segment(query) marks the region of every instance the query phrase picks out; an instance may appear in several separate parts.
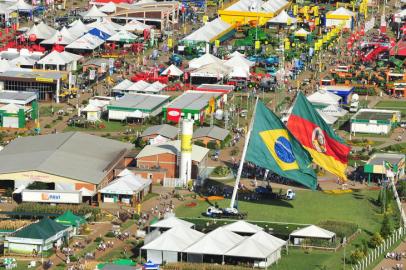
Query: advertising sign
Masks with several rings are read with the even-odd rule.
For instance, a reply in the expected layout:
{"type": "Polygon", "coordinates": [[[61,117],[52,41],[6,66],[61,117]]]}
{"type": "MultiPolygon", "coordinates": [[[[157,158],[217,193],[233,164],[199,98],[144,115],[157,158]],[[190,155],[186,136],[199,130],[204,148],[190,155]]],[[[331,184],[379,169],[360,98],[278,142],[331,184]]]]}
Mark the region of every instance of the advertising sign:
{"type": "Polygon", "coordinates": [[[82,202],[82,199],[81,192],[77,191],[67,192],[63,192],[43,190],[24,190],[20,193],[22,193],[22,201],[25,202],[33,202],[56,203],[72,203],[77,204],[82,202]]]}
{"type": "Polygon", "coordinates": [[[170,121],[175,122],[175,123],[179,122],[179,120],[181,116],[181,111],[178,109],[169,109],[168,107],[167,116],[167,120],[170,121]]]}

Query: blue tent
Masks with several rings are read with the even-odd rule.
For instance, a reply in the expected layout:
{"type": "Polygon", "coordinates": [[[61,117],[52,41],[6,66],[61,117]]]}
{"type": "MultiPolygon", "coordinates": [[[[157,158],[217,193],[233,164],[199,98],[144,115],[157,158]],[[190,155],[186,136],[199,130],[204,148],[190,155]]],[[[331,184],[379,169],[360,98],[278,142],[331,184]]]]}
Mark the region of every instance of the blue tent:
{"type": "Polygon", "coordinates": [[[94,28],[89,31],[88,32],[88,33],[93,35],[103,40],[107,40],[110,36],[110,35],[96,28],[94,28]]]}
{"type": "Polygon", "coordinates": [[[144,266],[145,270],[159,270],[159,265],[155,264],[151,261],[149,260],[148,262],[144,264],[144,266]]]}

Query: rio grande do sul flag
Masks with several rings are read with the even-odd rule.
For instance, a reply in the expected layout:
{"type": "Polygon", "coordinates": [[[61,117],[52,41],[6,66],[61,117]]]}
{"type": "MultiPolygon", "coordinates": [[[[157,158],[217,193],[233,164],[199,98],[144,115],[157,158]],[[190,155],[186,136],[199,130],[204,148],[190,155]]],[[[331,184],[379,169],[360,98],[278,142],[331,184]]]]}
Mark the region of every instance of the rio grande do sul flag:
{"type": "Polygon", "coordinates": [[[346,171],[350,149],[339,136],[337,136],[330,126],[328,126],[304,95],[300,91],[297,96],[293,109],[288,121],[287,126],[290,131],[293,135],[304,147],[311,155],[315,163],[326,170],[345,180],[347,179],[345,172],[346,171]]]}
{"type": "Polygon", "coordinates": [[[286,128],[279,118],[260,101],[258,101],[255,116],[254,123],[249,142],[245,160],[253,163],[259,166],[270,170],[281,176],[288,178],[312,189],[316,189],[317,185],[317,177],[311,166],[312,160],[310,155],[292,135],[286,128]]]}

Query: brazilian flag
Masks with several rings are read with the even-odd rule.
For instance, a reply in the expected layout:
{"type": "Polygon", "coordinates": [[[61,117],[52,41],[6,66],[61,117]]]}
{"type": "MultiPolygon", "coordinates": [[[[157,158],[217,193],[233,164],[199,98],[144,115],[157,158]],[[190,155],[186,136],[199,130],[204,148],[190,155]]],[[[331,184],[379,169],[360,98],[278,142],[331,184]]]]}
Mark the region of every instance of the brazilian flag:
{"type": "Polygon", "coordinates": [[[249,142],[245,160],[272,171],[279,175],[290,179],[314,190],[317,186],[317,177],[311,166],[312,160],[311,156],[286,128],[279,118],[260,101],[258,101],[256,110],[254,123],[249,142]]]}

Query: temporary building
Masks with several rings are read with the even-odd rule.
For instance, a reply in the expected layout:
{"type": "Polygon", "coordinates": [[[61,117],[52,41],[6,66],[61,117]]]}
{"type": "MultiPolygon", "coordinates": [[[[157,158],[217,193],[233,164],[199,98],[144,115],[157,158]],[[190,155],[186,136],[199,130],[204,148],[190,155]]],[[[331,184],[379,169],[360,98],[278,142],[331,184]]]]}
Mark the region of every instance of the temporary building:
{"type": "Polygon", "coordinates": [[[151,225],[149,226],[152,228],[165,229],[169,229],[179,227],[184,227],[191,228],[195,225],[193,223],[180,219],[174,216],[173,216],[166,218],[159,221],[158,222],[151,225]]]}
{"type": "Polygon", "coordinates": [[[232,69],[232,71],[228,76],[231,78],[242,78],[246,79],[250,77],[250,71],[243,67],[236,67],[232,69]]]}
{"type": "Polygon", "coordinates": [[[122,30],[117,33],[113,35],[106,40],[110,41],[127,43],[132,43],[132,42],[136,41],[137,37],[136,35],[125,30],[122,30]]]}
{"type": "Polygon", "coordinates": [[[241,257],[255,259],[260,259],[260,261],[255,262],[255,266],[262,268],[267,267],[273,263],[277,262],[281,257],[281,253],[282,247],[286,245],[286,241],[273,236],[263,231],[260,231],[250,237],[248,237],[236,246],[230,250],[225,253],[226,256],[235,257],[241,257]]]}
{"type": "Polygon", "coordinates": [[[127,79],[124,79],[124,80],[120,82],[112,88],[112,91],[116,93],[123,93],[127,92],[128,88],[132,86],[134,83],[127,79]]]}
{"type": "Polygon", "coordinates": [[[32,68],[35,64],[36,60],[29,57],[26,57],[21,55],[9,61],[9,65],[12,67],[27,68],[32,68]]]}
{"type": "Polygon", "coordinates": [[[261,5],[261,11],[266,12],[276,13],[280,11],[282,9],[286,7],[289,3],[288,1],[282,0],[269,0],[267,1],[261,5]]]}
{"type": "Polygon", "coordinates": [[[295,31],[294,35],[298,37],[308,37],[306,36],[310,34],[311,33],[302,28],[298,29],[300,30],[295,31]]]}
{"type": "Polygon", "coordinates": [[[145,89],[151,85],[150,83],[143,81],[145,80],[141,80],[134,83],[129,87],[125,90],[130,93],[139,93],[144,91],[144,89],[145,89]]]}
{"type": "Polygon", "coordinates": [[[67,45],[71,43],[75,40],[75,37],[71,35],[71,34],[67,28],[65,27],[60,30],[61,31],[56,31],[53,36],[47,39],[42,41],[40,44],[45,45],[55,45],[53,44],[67,45]]]}
{"type": "Polygon", "coordinates": [[[127,204],[134,203],[137,201],[141,201],[145,195],[149,192],[150,186],[152,182],[150,179],[145,179],[140,176],[133,173],[130,173],[120,177],[111,182],[106,186],[99,191],[103,196],[103,202],[115,202],[120,201],[127,204]]]}
{"type": "Polygon", "coordinates": [[[234,68],[235,67],[240,67],[245,68],[249,70],[250,68],[251,67],[255,65],[255,62],[253,62],[247,59],[243,56],[236,56],[238,55],[234,56],[228,60],[224,62],[224,65],[234,68]]]}
{"type": "Polygon", "coordinates": [[[233,248],[242,241],[244,240],[244,237],[223,228],[219,227],[204,236],[199,240],[183,251],[187,254],[187,258],[188,262],[202,262],[205,255],[215,255],[224,257],[227,251],[231,250],[233,248]]]}
{"type": "Polygon", "coordinates": [[[68,30],[72,37],[78,38],[89,31],[90,29],[79,19],[70,24],[68,30]]]}
{"type": "Polygon", "coordinates": [[[81,15],[84,19],[99,19],[107,16],[108,15],[102,12],[94,5],[89,9],[89,10],[81,15]]]}
{"type": "Polygon", "coordinates": [[[265,3],[261,0],[256,1],[246,0],[241,0],[233,4],[224,10],[231,11],[251,12],[257,12],[261,11],[261,6],[265,3]]]}
{"type": "Polygon", "coordinates": [[[36,39],[41,40],[49,39],[50,38],[55,34],[56,30],[46,25],[45,23],[41,22],[41,23],[37,25],[33,25],[25,34],[28,38],[31,35],[35,35],[36,39]]]}
{"type": "Polygon", "coordinates": [[[323,239],[332,241],[333,239],[336,235],[335,233],[319,227],[315,225],[311,225],[304,228],[293,231],[289,236],[289,240],[293,240],[294,245],[299,245],[303,240],[304,239],[314,238],[315,239],[323,239]]]}
{"type": "Polygon", "coordinates": [[[78,61],[83,58],[83,56],[67,52],[66,51],[62,52],[52,51],[52,52],[48,54],[37,62],[37,65],[42,65],[42,69],[46,69],[50,67],[56,67],[51,69],[62,70],[72,71],[76,70],[77,66],[77,61],[78,61]]]}
{"type": "Polygon", "coordinates": [[[224,226],[223,227],[223,228],[238,234],[254,234],[258,232],[263,231],[263,228],[262,228],[257,225],[247,222],[243,220],[240,220],[224,226]]]}
{"type": "Polygon", "coordinates": [[[65,47],[66,49],[79,50],[94,50],[100,46],[104,43],[104,40],[97,37],[89,33],[87,33],[70,44],[65,47]]]}
{"type": "Polygon", "coordinates": [[[117,7],[116,7],[115,3],[111,2],[108,2],[108,3],[100,7],[99,6],[99,11],[103,12],[104,13],[113,13],[115,12],[117,7]]]}
{"type": "Polygon", "coordinates": [[[138,32],[138,33],[142,32],[146,29],[151,29],[151,26],[145,24],[139,21],[135,20],[131,20],[121,28],[127,31],[134,32],[138,32]]]}
{"type": "Polygon", "coordinates": [[[339,26],[344,23],[344,28],[352,29],[354,26],[355,15],[357,14],[343,7],[341,7],[337,9],[336,10],[327,12],[326,17],[326,27],[339,26]]]}
{"type": "Polygon", "coordinates": [[[201,67],[212,63],[221,64],[223,63],[223,61],[215,56],[209,53],[205,53],[205,54],[197,58],[192,59],[189,63],[189,68],[194,69],[200,68],[201,67]]]}
{"type": "Polygon", "coordinates": [[[178,67],[173,64],[171,65],[162,72],[161,75],[165,75],[170,76],[179,77],[183,75],[183,71],[178,68],[178,67]]]}
{"type": "MultiPolygon", "coordinates": [[[[274,24],[287,24],[287,25],[291,24],[295,24],[297,21],[297,19],[293,17],[292,17],[284,10],[283,10],[275,17],[270,19],[268,22],[274,24]]],[[[274,2],[271,0],[267,2],[274,2]]],[[[275,2],[277,2],[276,0],[275,2]]]]}
{"type": "Polygon", "coordinates": [[[232,68],[223,64],[224,63],[210,63],[194,70],[190,73],[191,79],[192,81],[192,77],[215,78],[220,79],[225,77],[228,75],[232,72],[232,68]]]}
{"type": "Polygon", "coordinates": [[[231,58],[232,58],[236,56],[240,56],[244,57],[246,56],[238,51],[235,51],[228,56],[231,58]]]}
{"type": "Polygon", "coordinates": [[[34,10],[35,8],[35,7],[27,3],[23,0],[18,0],[15,4],[9,7],[9,10],[15,10],[21,12],[21,11],[26,12],[30,12],[34,10]]]}
{"type": "Polygon", "coordinates": [[[331,116],[338,118],[345,116],[345,115],[349,112],[338,105],[335,105],[332,104],[320,110],[324,113],[331,116]]]}
{"type": "Polygon", "coordinates": [[[142,92],[147,93],[152,93],[156,94],[160,93],[164,90],[167,85],[165,84],[159,83],[161,82],[156,81],[149,86],[142,90],[142,92]]]}
{"type": "Polygon", "coordinates": [[[317,108],[323,108],[329,105],[336,105],[340,104],[341,97],[333,93],[324,90],[320,90],[308,96],[307,99],[317,108]]]}
{"type": "Polygon", "coordinates": [[[104,18],[102,20],[96,21],[89,24],[87,24],[87,26],[89,29],[96,28],[101,30],[109,34],[110,35],[112,35],[118,31],[122,30],[123,26],[120,25],[111,21],[110,19],[104,18]]]}
{"type": "Polygon", "coordinates": [[[74,214],[72,211],[68,210],[61,215],[55,219],[55,221],[63,225],[67,226],[78,227],[86,223],[86,220],[82,217],[74,214]]]}
{"type": "Polygon", "coordinates": [[[318,113],[322,118],[328,125],[333,125],[338,119],[339,118],[330,115],[326,113],[320,109],[316,109],[316,110],[318,113]]]}
{"type": "Polygon", "coordinates": [[[197,241],[202,238],[204,234],[198,231],[191,229],[190,227],[178,224],[178,225],[165,232],[152,241],[140,248],[147,251],[147,259],[157,264],[162,264],[164,261],[168,263],[174,262],[178,262],[178,254],[197,241]]]}
{"type": "Polygon", "coordinates": [[[215,40],[225,41],[230,35],[230,33],[234,32],[234,28],[230,23],[224,22],[220,17],[214,20],[207,23],[200,28],[195,31],[182,39],[185,41],[198,42],[202,41],[205,42],[212,42],[215,40]]]}

